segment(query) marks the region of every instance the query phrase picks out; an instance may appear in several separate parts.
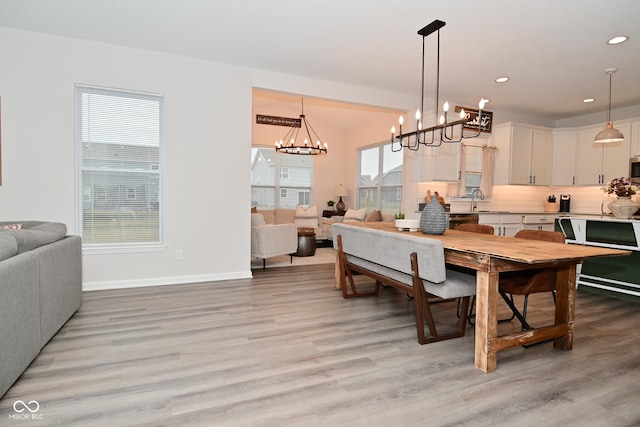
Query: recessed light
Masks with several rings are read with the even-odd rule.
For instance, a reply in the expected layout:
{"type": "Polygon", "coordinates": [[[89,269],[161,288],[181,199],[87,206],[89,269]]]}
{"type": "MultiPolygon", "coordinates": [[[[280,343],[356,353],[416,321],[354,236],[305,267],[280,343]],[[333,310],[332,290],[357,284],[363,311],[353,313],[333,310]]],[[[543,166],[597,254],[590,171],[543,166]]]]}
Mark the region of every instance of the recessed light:
{"type": "Polygon", "coordinates": [[[510,79],[507,77],[500,77],[495,80],[498,83],[503,83],[508,81],[510,79]]]}
{"type": "Polygon", "coordinates": [[[608,40],[607,44],[612,45],[614,45],[622,43],[628,40],[629,38],[629,36],[617,36],[608,40]]]}
{"type": "Polygon", "coordinates": [[[582,100],[583,103],[591,103],[595,101],[595,99],[593,98],[587,98],[582,100]]]}

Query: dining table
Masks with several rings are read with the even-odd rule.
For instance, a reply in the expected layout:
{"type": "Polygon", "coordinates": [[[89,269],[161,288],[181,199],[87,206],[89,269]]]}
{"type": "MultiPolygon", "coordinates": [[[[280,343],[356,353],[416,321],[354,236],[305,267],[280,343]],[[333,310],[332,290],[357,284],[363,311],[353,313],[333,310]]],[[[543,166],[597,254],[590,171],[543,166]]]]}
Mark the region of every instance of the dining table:
{"type": "Polygon", "coordinates": [[[411,231],[396,228],[393,222],[375,222],[357,223],[348,223],[357,227],[367,227],[394,233],[408,233],[441,241],[444,247],[445,263],[466,268],[476,271],[475,355],[475,366],[485,372],[495,371],[497,366],[497,353],[505,349],[552,340],[555,348],[563,350],[571,350],[573,346],[575,311],[577,265],[588,258],[630,255],[630,251],[617,249],[569,244],[491,235],[448,229],[441,235],[425,234],[420,231],[411,231]],[[555,315],[553,324],[508,334],[498,335],[498,311],[499,295],[498,290],[500,273],[542,268],[556,268],[557,274],[555,315]]]}

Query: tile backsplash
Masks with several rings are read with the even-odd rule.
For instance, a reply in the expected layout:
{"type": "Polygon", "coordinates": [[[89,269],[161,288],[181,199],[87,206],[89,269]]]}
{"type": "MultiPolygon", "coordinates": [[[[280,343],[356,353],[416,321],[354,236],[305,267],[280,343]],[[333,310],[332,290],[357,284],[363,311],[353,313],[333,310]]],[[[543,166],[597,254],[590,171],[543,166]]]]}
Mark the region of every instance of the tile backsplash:
{"type": "MultiPolygon", "coordinates": [[[[558,202],[561,194],[571,195],[570,213],[583,214],[601,214],[601,209],[606,213],[610,213],[606,206],[615,199],[602,191],[601,187],[596,186],[582,187],[558,187],[504,185],[506,186],[493,186],[493,195],[485,200],[476,200],[478,210],[525,212],[544,212],[544,206],[548,196],[555,195],[558,202]]],[[[460,199],[451,197],[455,192],[455,186],[449,187],[448,183],[432,182],[422,182],[417,184],[417,194],[415,206],[407,206],[408,211],[418,210],[418,203],[423,203],[429,189],[433,195],[436,190],[440,195],[445,197],[446,202],[451,204],[451,212],[470,212],[471,199],[460,199]]]]}

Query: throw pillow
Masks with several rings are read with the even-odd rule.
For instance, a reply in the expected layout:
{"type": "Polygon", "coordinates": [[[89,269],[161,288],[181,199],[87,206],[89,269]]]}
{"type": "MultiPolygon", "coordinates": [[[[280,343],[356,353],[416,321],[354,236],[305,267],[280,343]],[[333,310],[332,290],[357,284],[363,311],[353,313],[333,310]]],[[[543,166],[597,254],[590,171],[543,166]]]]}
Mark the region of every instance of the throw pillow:
{"type": "Polygon", "coordinates": [[[367,208],[363,208],[361,209],[348,209],[344,216],[344,218],[343,222],[363,222],[365,218],[367,210],[367,208]]]}
{"type": "Polygon", "coordinates": [[[364,221],[367,222],[371,222],[382,221],[382,216],[381,211],[377,210],[375,210],[373,211],[367,215],[364,221]]]}
{"type": "Polygon", "coordinates": [[[252,227],[265,225],[264,215],[257,213],[252,213],[251,216],[251,225],[252,227]]]}
{"type": "Polygon", "coordinates": [[[0,229],[11,230],[15,230],[20,229],[22,228],[22,224],[16,223],[14,224],[8,224],[0,226],[0,229]]]}
{"type": "Polygon", "coordinates": [[[294,222],[298,228],[318,228],[318,212],[317,205],[313,205],[305,209],[305,208],[299,205],[296,208],[294,216],[294,222]]]}

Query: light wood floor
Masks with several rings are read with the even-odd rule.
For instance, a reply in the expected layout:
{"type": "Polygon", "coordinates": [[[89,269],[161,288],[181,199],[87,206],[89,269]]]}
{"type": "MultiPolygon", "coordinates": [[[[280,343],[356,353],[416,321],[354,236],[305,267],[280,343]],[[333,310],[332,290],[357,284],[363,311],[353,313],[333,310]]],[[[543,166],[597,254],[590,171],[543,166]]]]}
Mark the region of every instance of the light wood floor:
{"type": "MultiPolygon", "coordinates": [[[[79,426],[442,426],[476,425],[561,426],[630,426],[640,424],[640,313],[638,303],[578,292],[574,350],[566,352],[553,349],[550,343],[500,352],[497,371],[486,375],[473,366],[473,331],[470,326],[464,338],[421,346],[417,344],[411,301],[390,287],[383,289],[381,297],[345,300],[333,285],[333,265],[318,265],[257,270],[253,279],[187,285],[103,291],[85,293],[82,308],[46,346],[35,362],[0,401],[0,426],[32,425],[79,426]],[[15,400],[38,401],[41,420],[16,420],[10,418],[15,400]]],[[[534,298],[530,305],[546,307],[529,314],[533,325],[552,313],[551,297],[534,298]]],[[[435,313],[445,326],[455,321],[455,305],[447,302],[435,304],[435,313]]],[[[515,323],[501,323],[501,330],[517,328],[515,323]]]]}

